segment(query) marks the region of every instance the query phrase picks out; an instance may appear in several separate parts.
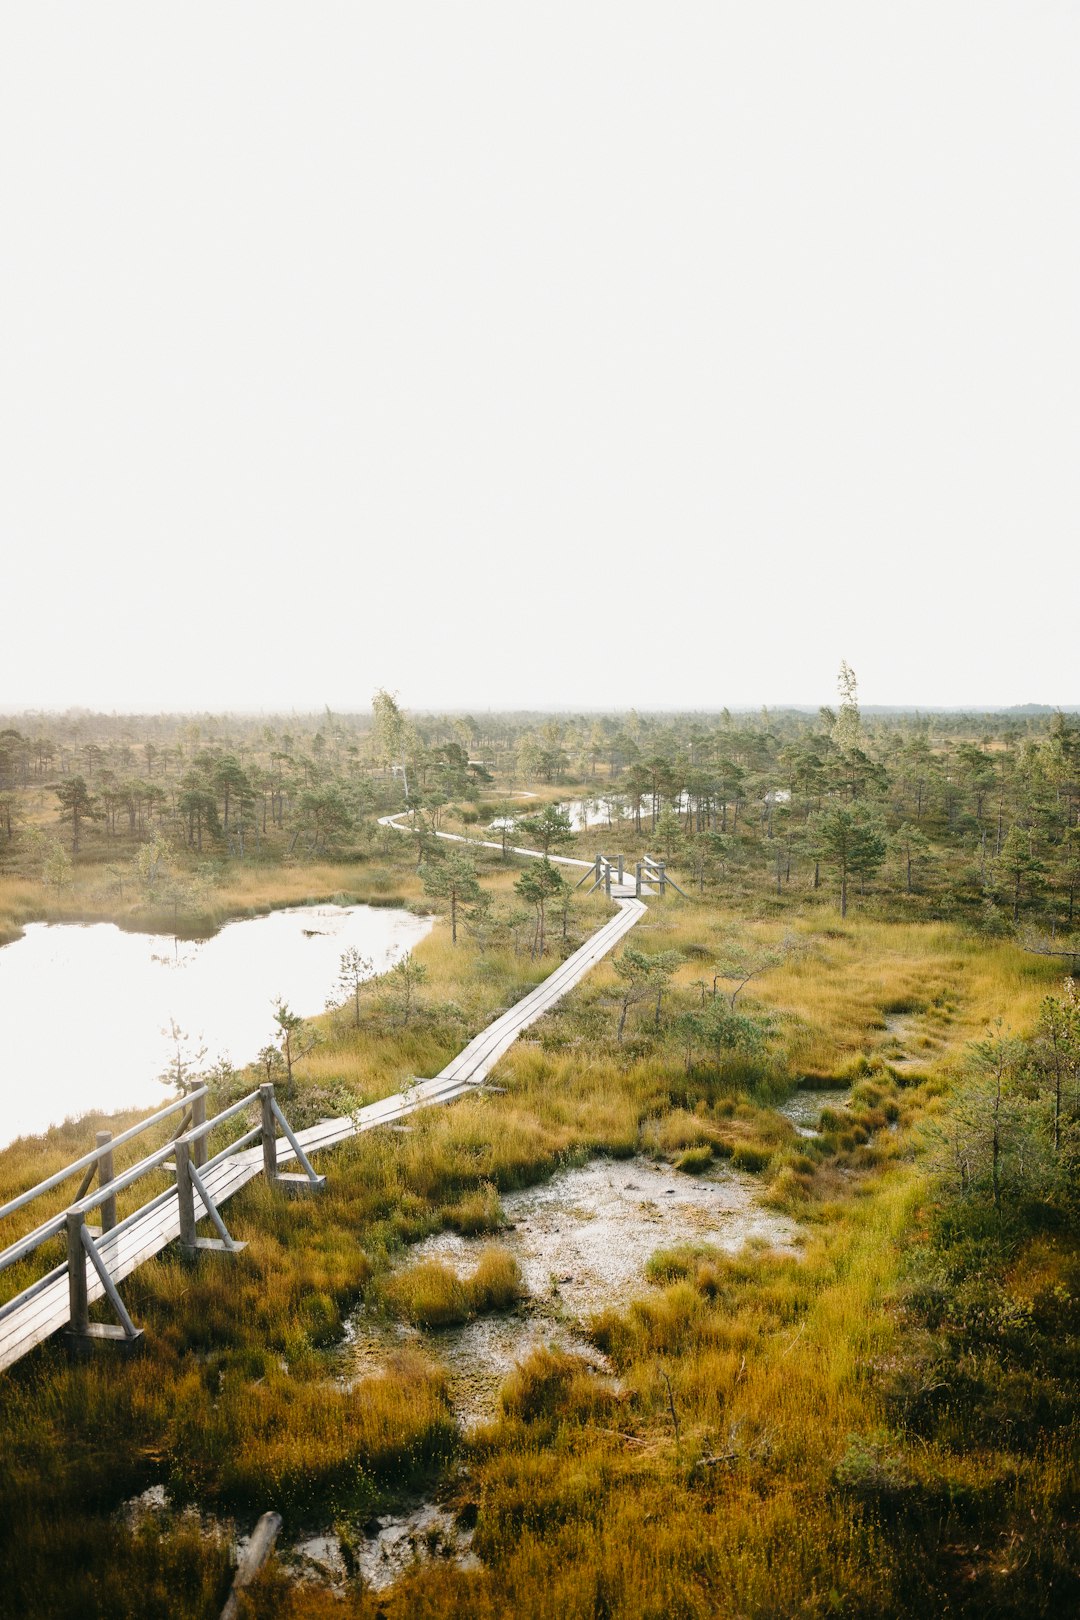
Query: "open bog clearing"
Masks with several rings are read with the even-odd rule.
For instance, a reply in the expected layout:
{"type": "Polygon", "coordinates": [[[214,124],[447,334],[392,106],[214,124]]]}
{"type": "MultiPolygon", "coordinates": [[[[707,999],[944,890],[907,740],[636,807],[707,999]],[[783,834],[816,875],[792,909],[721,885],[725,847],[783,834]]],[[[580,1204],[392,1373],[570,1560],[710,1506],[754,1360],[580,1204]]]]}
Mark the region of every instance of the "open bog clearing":
{"type": "MultiPolygon", "coordinates": [[[[503,1197],[509,1227],[498,1239],[516,1258],[526,1293],[520,1308],[508,1314],[483,1316],[460,1327],[428,1331],[390,1322],[363,1307],[352,1317],[345,1348],[349,1380],[375,1372],[396,1349],[423,1344],[447,1366],[455,1415],[465,1427],[488,1420],[496,1412],[499,1388],[513,1367],[538,1345],[555,1345],[583,1356],[600,1373],[608,1370],[606,1361],[585,1336],[590,1315],[608,1306],[624,1305],[649,1289],[645,1266],[656,1251],[684,1244],[698,1244],[734,1254],[750,1242],[792,1253],[798,1246],[797,1223],[761,1206],[761,1179],[721,1164],[708,1176],[692,1177],[640,1157],[628,1160],[599,1159],[556,1175],[547,1182],[503,1197]]],[[[404,1263],[438,1260],[461,1275],[472,1271],[492,1237],[467,1237],[444,1231],[410,1248],[404,1263]]]]}

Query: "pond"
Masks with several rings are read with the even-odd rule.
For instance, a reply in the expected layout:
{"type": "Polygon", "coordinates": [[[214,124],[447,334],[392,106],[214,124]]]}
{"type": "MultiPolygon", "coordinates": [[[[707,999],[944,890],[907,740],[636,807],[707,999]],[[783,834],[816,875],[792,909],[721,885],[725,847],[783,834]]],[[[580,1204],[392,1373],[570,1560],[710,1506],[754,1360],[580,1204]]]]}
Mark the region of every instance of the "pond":
{"type": "Polygon", "coordinates": [[[838,1087],[822,1088],[799,1088],[776,1111],[789,1120],[799,1135],[808,1138],[816,1137],[821,1134],[818,1128],[822,1111],[827,1108],[835,1110],[848,1107],[852,1088],[847,1085],[838,1087]]]}
{"type": "Polygon", "coordinates": [[[614,830],[620,825],[623,811],[623,796],[614,795],[610,797],[600,796],[594,799],[576,799],[563,801],[556,807],[569,815],[573,831],[580,832],[587,828],[598,827],[614,830]]]}
{"type": "MultiPolygon", "coordinates": [[[[596,827],[614,832],[618,831],[623,820],[633,817],[633,804],[631,796],[611,790],[589,798],[577,798],[560,802],[558,807],[569,815],[574,832],[580,832],[596,827]]],[[[691,807],[691,796],[684,790],[676,798],[665,794],[663,800],[664,807],[684,816],[691,807]]],[[[790,803],[791,793],[786,789],[770,789],[764,794],[763,803],[783,806],[790,803]]],[[[643,829],[647,829],[651,826],[652,802],[650,795],[644,795],[638,800],[643,829]]]]}
{"type": "MultiPolygon", "coordinates": [[[[614,832],[618,831],[624,819],[629,820],[633,815],[632,797],[610,791],[592,798],[573,799],[560,802],[558,808],[567,813],[574,831],[579,832],[596,827],[614,832]]],[[[643,794],[638,802],[643,828],[647,829],[651,825],[652,798],[643,794]]],[[[684,792],[673,799],[665,796],[664,805],[684,815],[689,807],[689,796],[684,792]]]]}
{"type": "Polygon", "coordinates": [[[321,1013],[334,990],[343,951],[355,947],[380,973],[402,957],[429,931],[432,922],[399,909],[328,904],[285,909],[229,924],[204,942],[127,932],[114,925],[29,925],[21,939],[0,949],[0,1024],[4,1028],[3,1083],[0,1093],[0,1146],[88,1111],[164,1105],[175,1093],[158,1080],[174,1048],[166,1033],[175,1021],[193,1058],[203,1048],[207,1065],[224,1056],[238,1066],[254,1059],[273,1034],[273,1000],[280,995],[301,1017],[321,1013]]]}

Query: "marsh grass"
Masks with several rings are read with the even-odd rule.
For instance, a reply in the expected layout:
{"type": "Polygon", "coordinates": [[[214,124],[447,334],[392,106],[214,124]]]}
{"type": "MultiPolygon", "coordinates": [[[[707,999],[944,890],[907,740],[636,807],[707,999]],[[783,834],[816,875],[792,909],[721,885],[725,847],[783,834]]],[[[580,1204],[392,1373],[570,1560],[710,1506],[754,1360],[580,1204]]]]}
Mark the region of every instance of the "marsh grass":
{"type": "Polygon", "coordinates": [[[471,1276],[461,1277],[448,1264],[435,1260],[425,1260],[394,1273],[382,1287],[382,1299],[389,1309],[422,1328],[439,1328],[460,1325],[477,1315],[493,1311],[505,1311],[517,1303],[523,1293],[518,1263],[504,1247],[490,1246],[484,1249],[471,1276]]]}
{"type": "MultiPolygon", "coordinates": [[[[800,920],[812,952],[757,979],[745,1005],[774,1019],[768,1059],[754,1067],[721,1061],[691,1065],[640,1008],[623,1049],[615,1041],[614,973],[606,963],[500,1063],[498,1091],[416,1117],[408,1134],[372,1132],[336,1148],[322,1199],[290,1202],[254,1183],[228,1205],[230,1228],[250,1245],[236,1261],[163,1254],[124,1285],[148,1345],[139,1361],[68,1363],[59,1344],[47,1344],[0,1385],[0,1531],[12,1614],[151,1614],[166,1580],[176,1587],[170,1615],[214,1615],[221,1596],[222,1544],[178,1519],[163,1524],[154,1552],[115,1524],[120,1503],[152,1483],[166,1483],[174,1502],[250,1521],[268,1505],[285,1511],[287,1531],[360,1516],[437,1485],[474,1521],[482,1571],[428,1562],[379,1597],[294,1587],[272,1566],[250,1598],[252,1615],[421,1616],[805,1616],[973,1613],[956,1547],[993,1546],[1005,1573],[990,1593],[1000,1613],[1043,1613],[1060,1590],[1075,1479],[1065,1431],[1039,1447],[961,1420],[915,1435],[895,1381],[914,1338],[901,1308],[905,1262],[927,1193],[917,1128],[941,1111],[963,1042],[998,1011],[1023,1026],[1053,979],[1049,965],[1001,943],[970,944],[953,925],[853,921],[826,932],[813,912],[800,920]],[[644,1152],[673,1162],[724,1159],[754,1167],[764,1197],[799,1215],[806,1240],[798,1256],[750,1248],[733,1257],[703,1247],[657,1253],[636,1301],[586,1324],[613,1377],[553,1348],[535,1352],[507,1381],[495,1422],[461,1437],[433,1339],[426,1354],[391,1358],[381,1374],[346,1385],[338,1376],[344,1320],[359,1300],[386,1301],[415,1321],[512,1306],[516,1282],[504,1251],[491,1250],[471,1276],[407,1263],[406,1246],[440,1229],[496,1234],[503,1222],[499,1195],[597,1155],[644,1152]],[[770,1105],[801,1079],[820,1080],[852,1077],[850,1106],[826,1114],[819,1139],[801,1139],[770,1105]],[[920,1077],[894,1071],[879,1052],[886,1020],[901,1008],[927,1046],[920,1077]]],[[[418,952],[431,971],[415,1021],[403,1028],[372,1004],[355,1031],[327,1016],[324,1043],[300,1068],[297,1107],[317,1112],[326,1096],[358,1104],[435,1068],[551,966],[465,940],[454,950],[442,921],[418,952]]],[[[708,945],[734,916],[675,901],[651,908],[640,944],[650,950],[708,945]]],[[[0,1154],[0,1187],[23,1186],[79,1147],[69,1130],[0,1154]]],[[[1029,1292],[1050,1300],[1067,1279],[1051,1247],[1033,1258],[1029,1292]]],[[[701,957],[689,955],[669,994],[672,1010],[700,999],[701,957]]],[[[766,940],[774,923],[750,919],[748,930],[766,940]]],[[[930,1362],[916,1362],[907,1384],[916,1389],[930,1362]]]]}

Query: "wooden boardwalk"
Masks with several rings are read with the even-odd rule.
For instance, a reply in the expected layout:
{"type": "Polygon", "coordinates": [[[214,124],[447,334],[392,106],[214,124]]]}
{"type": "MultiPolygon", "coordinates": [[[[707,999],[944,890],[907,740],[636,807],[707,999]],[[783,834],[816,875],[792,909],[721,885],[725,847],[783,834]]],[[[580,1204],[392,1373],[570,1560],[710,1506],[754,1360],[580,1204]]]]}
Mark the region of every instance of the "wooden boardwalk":
{"type": "MultiPolygon", "coordinates": [[[[328,1148],[361,1132],[392,1124],[421,1108],[453,1100],[481,1087],[497,1062],[519,1035],[576,985],[632,929],[647,908],[631,895],[619,898],[617,912],[546,979],[476,1036],[439,1074],[362,1109],[354,1115],[325,1120],[296,1135],[307,1154],[328,1148]]],[[[65,1264],[0,1308],[0,1370],[6,1369],[69,1322],[69,1280],[65,1264]]],[[[169,1189],[97,1242],[97,1250],[115,1284],[180,1236],[180,1211],[176,1189],[169,1189]]],[[[222,1160],[205,1171],[205,1186],[215,1204],[220,1205],[263,1171],[263,1149],[257,1146],[222,1160]]],[[[92,1303],[102,1297],[105,1289],[94,1268],[84,1260],[88,1300],[92,1303]]],[[[296,1157],[288,1141],[279,1139],[276,1150],[279,1165],[296,1157]]],[[[196,1191],[195,1212],[199,1220],[208,1214],[196,1191]]],[[[561,858],[560,862],[586,868],[594,863],[561,858]]],[[[538,855],[534,850],[516,853],[538,855]]]]}
{"type": "MultiPolygon", "coordinates": [[[[529,858],[542,859],[547,858],[552,864],[568,866],[584,871],[595,868],[596,862],[549,852],[545,855],[544,851],[527,847],[508,846],[506,853],[529,858]]],[[[503,846],[500,842],[440,831],[436,831],[434,835],[440,839],[479,848],[503,852],[503,846]]],[[[400,824],[408,812],[398,812],[378,818],[379,824],[407,834],[412,832],[413,828],[400,824]]],[[[612,899],[634,897],[637,893],[634,882],[627,879],[620,883],[613,881],[611,888],[612,899]]],[[[655,891],[649,884],[642,884],[641,893],[652,895],[655,891]]]]}

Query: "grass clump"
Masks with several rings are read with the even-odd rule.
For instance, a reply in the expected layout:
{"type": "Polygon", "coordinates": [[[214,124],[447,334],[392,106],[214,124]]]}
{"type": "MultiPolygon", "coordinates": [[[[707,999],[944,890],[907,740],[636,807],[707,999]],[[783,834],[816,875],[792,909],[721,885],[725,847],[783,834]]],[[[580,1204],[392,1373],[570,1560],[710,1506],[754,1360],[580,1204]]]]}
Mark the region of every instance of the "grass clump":
{"type": "Polygon", "coordinates": [[[688,1174],[697,1175],[705,1173],[711,1166],[713,1162],[713,1149],[711,1145],[705,1144],[701,1146],[687,1149],[675,1161],[675,1168],[688,1174]]]}
{"type": "Polygon", "coordinates": [[[299,1381],[279,1371],[253,1387],[245,1377],[227,1377],[210,1416],[202,1404],[205,1392],[189,1389],[174,1422],[170,1488],[178,1499],[255,1512],[268,1500],[294,1515],[328,1510],[365,1509],[377,1495],[377,1484],[422,1486],[451,1457],[457,1442],[457,1428],[449,1403],[444,1369],[415,1353],[401,1352],[378,1375],[364,1379],[349,1392],[315,1379],[299,1381]],[[222,1450],[210,1451],[196,1431],[208,1428],[222,1450]],[[234,1448],[227,1437],[242,1433],[243,1444],[234,1448]]]}
{"type": "Polygon", "coordinates": [[[474,1191],[466,1194],[454,1203],[445,1205],[440,1212],[443,1225],[463,1236],[473,1236],[497,1232],[503,1229],[506,1223],[498,1191],[492,1183],[488,1182],[474,1191]]]}
{"type": "Polygon", "coordinates": [[[501,1409],[506,1416],[527,1425],[580,1419],[585,1414],[610,1403],[610,1393],[598,1385],[594,1374],[582,1357],[555,1347],[538,1346],[513,1371],[504,1383],[500,1396],[501,1409]]]}
{"type": "Polygon", "coordinates": [[[437,1260],[424,1260],[396,1274],[383,1285],[383,1297],[391,1310],[421,1328],[437,1329],[460,1325],[477,1315],[512,1308],[522,1296],[521,1272],[513,1255],[502,1246],[490,1246],[483,1251],[471,1276],[462,1279],[449,1265],[437,1260]]]}
{"type": "Polygon", "coordinates": [[[698,1245],[682,1244],[669,1249],[658,1250],[650,1258],[646,1266],[646,1275],[649,1281],[658,1284],[666,1284],[677,1280],[692,1279],[697,1277],[702,1266],[710,1264],[717,1258],[719,1252],[712,1245],[698,1245]]]}
{"type": "Polygon", "coordinates": [[[488,1246],[480,1257],[475,1271],[468,1282],[474,1313],[508,1310],[518,1303],[523,1293],[523,1285],[517,1261],[509,1251],[499,1246],[488,1246]]]}
{"type": "Polygon", "coordinates": [[[734,1167],[741,1170],[755,1173],[765,1170],[771,1160],[771,1154],[768,1149],[746,1142],[739,1142],[731,1148],[731,1162],[734,1167]]]}
{"type": "Polygon", "coordinates": [[[464,1283],[450,1267],[439,1261],[432,1260],[421,1262],[392,1278],[384,1286],[383,1292],[390,1309],[423,1328],[442,1328],[461,1324],[468,1320],[470,1313],[469,1293],[464,1283]]]}

